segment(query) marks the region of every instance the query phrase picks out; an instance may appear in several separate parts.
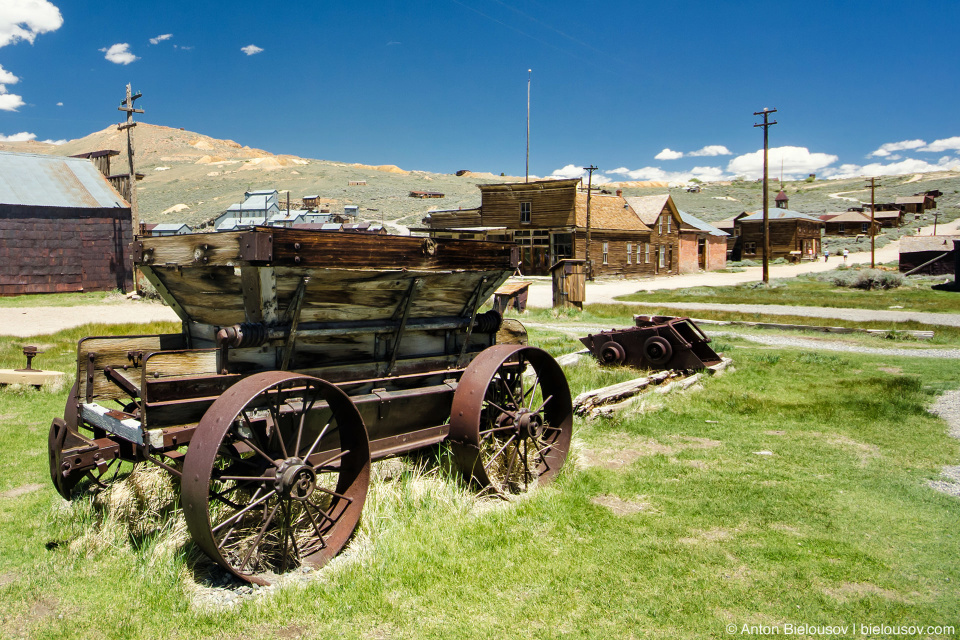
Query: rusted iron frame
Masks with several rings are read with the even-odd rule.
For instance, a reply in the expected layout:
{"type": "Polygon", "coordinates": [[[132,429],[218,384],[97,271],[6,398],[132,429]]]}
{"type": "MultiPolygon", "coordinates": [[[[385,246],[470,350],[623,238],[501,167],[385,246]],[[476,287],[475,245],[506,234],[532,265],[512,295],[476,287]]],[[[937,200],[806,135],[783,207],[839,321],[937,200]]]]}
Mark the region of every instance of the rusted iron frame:
{"type": "Polygon", "coordinates": [[[280,370],[287,370],[293,351],[296,339],[302,305],[305,295],[306,287],[309,277],[301,277],[300,281],[288,311],[289,331],[284,347],[280,370]]]}
{"type": "Polygon", "coordinates": [[[475,325],[477,313],[482,301],[481,294],[488,280],[488,276],[483,276],[472,294],[471,299],[464,308],[461,315],[465,315],[469,312],[470,318],[463,340],[463,342],[458,359],[458,367],[463,367],[465,364],[465,357],[471,336],[475,325]]]}
{"type": "Polygon", "coordinates": [[[413,279],[407,292],[394,313],[394,321],[399,315],[399,323],[394,333],[391,351],[388,364],[385,370],[385,375],[389,375],[393,372],[399,352],[401,342],[407,323],[412,302],[415,295],[423,287],[423,279],[419,277],[413,279]]]}
{"type": "Polygon", "coordinates": [[[141,397],[141,391],[138,387],[117,371],[111,366],[107,364],[102,370],[106,378],[125,392],[134,400],[141,397]]]}

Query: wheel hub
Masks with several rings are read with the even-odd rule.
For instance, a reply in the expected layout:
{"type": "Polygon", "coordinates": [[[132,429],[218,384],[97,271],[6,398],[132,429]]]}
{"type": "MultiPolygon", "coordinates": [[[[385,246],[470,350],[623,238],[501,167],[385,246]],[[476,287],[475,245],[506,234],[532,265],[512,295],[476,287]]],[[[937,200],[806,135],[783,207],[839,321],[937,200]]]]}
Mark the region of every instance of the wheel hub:
{"type": "Polygon", "coordinates": [[[543,430],[543,419],[540,414],[531,412],[525,409],[521,409],[518,413],[516,422],[520,439],[535,439],[541,437],[543,430]]]}
{"type": "Polygon", "coordinates": [[[316,487],[316,474],[313,468],[294,457],[283,461],[277,473],[275,484],[277,490],[280,494],[299,501],[304,501],[310,498],[316,487]]]}

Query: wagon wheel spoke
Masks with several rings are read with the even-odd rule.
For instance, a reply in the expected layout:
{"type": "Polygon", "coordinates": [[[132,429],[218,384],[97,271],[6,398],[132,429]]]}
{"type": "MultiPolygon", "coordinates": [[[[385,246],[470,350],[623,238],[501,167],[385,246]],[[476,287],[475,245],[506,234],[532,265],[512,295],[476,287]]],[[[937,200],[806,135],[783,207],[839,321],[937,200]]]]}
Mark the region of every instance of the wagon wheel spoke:
{"type": "Polygon", "coordinates": [[[188,528],[198,546],[222,567],[241,579],[267,585],[267,576],[304,566],[319,567],[333,557],[348,541],[358,523],[368,486],[370,469],[369,444],[360,414],[347,396],[335,386],[318,379],[286,372],[273,371],[247,376],[214,402],[199,424],[184,461],[183,485],[184,509],[188,528]]]}
{"type": "Polygon", "coordinates": [[[572,400],[563,371],[548,353],[535,347],[515,345],[495,345],[480,353],[468,367],[455,393],[451,415],[450,438],[459,467],[465,476],[488,492],[502,495],[527,491],[555,477],[566,458],[569,447],[573,421],[572,400]]]}

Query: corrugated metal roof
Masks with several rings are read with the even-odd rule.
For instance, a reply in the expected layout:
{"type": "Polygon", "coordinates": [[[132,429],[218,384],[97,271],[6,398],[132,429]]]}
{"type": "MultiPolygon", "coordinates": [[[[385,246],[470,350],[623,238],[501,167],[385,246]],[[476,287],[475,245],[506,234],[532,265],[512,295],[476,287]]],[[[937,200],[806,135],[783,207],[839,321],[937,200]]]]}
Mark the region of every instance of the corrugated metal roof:
{"type": "Polygon", "coordinates": [[[704,231],[714,236],[729,236],[729,234],[706,222],[694,216],[683,211],[678,211],[682,221],[687,224],[694,227],[699,230],[704,231]]]}
{"type": "Polygon", "coordinates": [[[185,227],[190,231],[190,227],[184,223],[159,223],[161,224],[147,225],[147,230],[157,231],[155,232],[166,231],[178,231],[185,227]]]}
{"type": "Polygon", "coordinates": [[[7,152],[0,152],[0,204],[31,206],[41,206],[79,208],[129,208],[129,204],[117,193],[89,159],[7,152]]]}
{"type": "MultiPolygon", "coordinates": [[[[822,224],[823,221],[814,216],[800,212],[784,209],[775,208],[768,210],[768,219],[773,220],[798,219],[816,222],[822,224]]],[[[763,212],[760,210],[740,219],[741,222],[763,221],[763,212]]]]}

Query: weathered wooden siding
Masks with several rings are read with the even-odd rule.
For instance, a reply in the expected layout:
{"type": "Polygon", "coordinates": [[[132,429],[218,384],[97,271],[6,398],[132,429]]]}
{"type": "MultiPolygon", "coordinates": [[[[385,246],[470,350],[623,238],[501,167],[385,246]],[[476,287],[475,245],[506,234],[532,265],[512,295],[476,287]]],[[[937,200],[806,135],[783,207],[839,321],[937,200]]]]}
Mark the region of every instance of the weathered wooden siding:
{"type": "MultiPolygon", "coordinates": [[[[815,222],[795,219],[769,220],[771,254],[769,259],[786,258],[791,258],[790,251],[802,251],[804,239],[810,240],[814,243],[815,249],[814,257],[820,254],[820,224],[815,222]]],[[[756,242],[756,253],[748,253],[745,248],[743,254],[743,259],[755,259],[762,258],[763,252],[763,221],[741,221],[737,223],[740,227],[744,245],[752,242],[756,242]]],[[[803,259],[811,259],[806,254],[803,259]]]]}
{"type": "Polygon", "coordinates": [[[102,291],[116,289],[130,289],[132,285],[129,248],[132,237],[130,210],[125,208],[95,209],[0,205],[0,295],[19,295],[27,293],[46,293],[76,291],[102,291]]]}
{"type": "Polygon", "coordinates": [[[653,250],[657,258],[653,260],[656,274],[678,274],[680,261],[680,240],[679,231],[681,222],[678,216],[674,215],[669,206],[665,205],[660,215],[664,220],[664,225],[659,224],[659,219],[651,227],[651,245],[657,249],[653,250]],[[664,267],[659,267],[659,248],[662,246],[666,247],[664,267]],[[665,216],[669,216],[671,220],[668,233],[665,216]]]}
{"type": "Polygon", "coordinates": [[[500,185],[479,185],[482,195],[481,216],[483,226],[502,226],[511,229],[540,228],[556,228],[573,227],[575,223],[575,211],[576,181],[564,180],[553,184],[533,183],[527,184],[523,183],[500,185]],[[531,223],[520,223],[520,202],[531,202],[531,223]]]}
{"type": "MultiPolygon", "coordinates": [[[[651,244],[649,262],[644,262],[644,244],[647,240],[637,241],[638,231],[620,231],[591,230],[590,254],[595,276],[620,275],[635,277],[651,277],[655,274],[656,256],[651,244]],[[631,243],[631,258],[629,265],[626,260],[626,243],[631,243]],[[604,242],[608,243],[607,263],[603,264],[603,246],[604,242]],[[640,263],[637,262],[638,250],[640,263]]],[[[578,229],[574,235],[574,258],[586,259],[586,230],[578,229]]]]}

